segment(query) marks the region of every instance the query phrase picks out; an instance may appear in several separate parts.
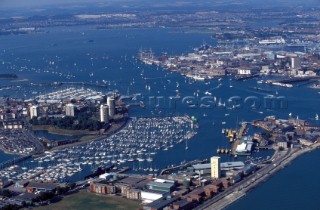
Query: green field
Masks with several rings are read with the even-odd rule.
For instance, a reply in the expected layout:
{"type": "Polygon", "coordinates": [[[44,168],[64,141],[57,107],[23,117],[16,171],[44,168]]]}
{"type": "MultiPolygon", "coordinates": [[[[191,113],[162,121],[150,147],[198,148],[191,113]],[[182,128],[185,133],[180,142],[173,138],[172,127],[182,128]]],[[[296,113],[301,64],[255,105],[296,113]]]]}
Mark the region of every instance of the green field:
{"type": "Polygon", "coordinates": [[[80,192],[75,194],[64,197],[63,201],[46,206],[35,208],[37,210],[101,210],[99,209],[108,210],[132,210],[139,209],[140,206],[138,202],[119,197],[120,196],[114,196],[98,195],[84,191],[80,191],[80,192]]]}

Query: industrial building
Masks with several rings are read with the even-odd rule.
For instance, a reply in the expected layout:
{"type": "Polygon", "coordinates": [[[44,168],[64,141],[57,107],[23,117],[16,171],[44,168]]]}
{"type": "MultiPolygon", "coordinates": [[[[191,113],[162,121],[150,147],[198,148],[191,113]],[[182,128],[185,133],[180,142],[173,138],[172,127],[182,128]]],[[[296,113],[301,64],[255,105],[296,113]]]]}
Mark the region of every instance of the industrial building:
{"type": "Polygon", "coordinates": [[[250,174],[251,173],[252,173],[257,170],[257,165],[252,163],[249,164],[244,166],[246,167],[243,168],[243,175],[246,176],[250,174]]]}
{"type": "Polygon", "coordinates": [[[146,189],[147,190],[142,190],[141,192],[141,196],[142,202],[146,204],[151,203],[156,200],[161,198],[169,196],[171,194],[168,192],[166,192],[154,190],[146,189]]]}
{"type": "Polygon", "coordinates": [[[152,181],[148,183],[147,182],[146,188],[147,186],[147,189],[160,191],[167,192],[172,192],[173,188],[174,188],[175,184],[170,182],[160,182],[152,181]]]}
{"type": "Polygon", "coordinates": [[[237,147],[235,152],[237,153],[235,154],[241,155],[245,155],[250,154],[253,148],[253,144],[252,137],[248,136],[243,136],[241,142],[237,147]]]}

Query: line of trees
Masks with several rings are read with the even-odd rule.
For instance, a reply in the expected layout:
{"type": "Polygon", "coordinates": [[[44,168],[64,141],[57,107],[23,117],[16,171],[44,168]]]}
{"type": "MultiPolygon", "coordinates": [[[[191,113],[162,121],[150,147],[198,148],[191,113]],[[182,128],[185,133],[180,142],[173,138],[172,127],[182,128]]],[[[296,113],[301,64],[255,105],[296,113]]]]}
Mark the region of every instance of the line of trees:
{"type": "Polygon", "coordinates": [[[49,118],[44,117],[39,119],[35,117],[35,118],[31,119],[30,122],[33,125],[50,125],[55,126],[62,129],[75,130],[85,130],[87,129],[91,131],[95,131],[100,129],[103,128],[104,124],[99,121],[92,113],[88,112],[77,113],[76,117],[66,116],[62,118],[47,117],[49,118]]]}

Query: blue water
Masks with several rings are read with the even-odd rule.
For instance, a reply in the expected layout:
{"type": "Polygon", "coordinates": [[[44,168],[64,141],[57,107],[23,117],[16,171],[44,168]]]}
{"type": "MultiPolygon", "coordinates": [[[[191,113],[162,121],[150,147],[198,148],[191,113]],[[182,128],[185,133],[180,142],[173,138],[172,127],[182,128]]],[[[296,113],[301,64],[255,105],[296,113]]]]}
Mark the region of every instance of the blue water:
{"type": "MultiPolygon", "coordinates": [[[[129,110],[130,116],[173,115],[182,115],[187,114],[195,116],[198,120],[199,126],[198,135],[189,141],[189,150],[185,151],[185,145],[180,144],[172,149],[158,153],[155,157],[154,166],[160,168],[185,160],[200,159],[208,158],[216,153],[217,148],[229,148],[229,143],[221,132],[222,128],[237,128],[237,122],[248,121],[270,115],[275,115],[281,118],[287,118],[289,113],[302,119],[308,119],[315,123],[312,119],[319,110],[320,101],[318,92],[304,86],[297,88],[286,89],[280,87],[260,86],[267,89],[278,91],[278,95],[286,97],[289,107],[282,109],[268,110],[262,106],[252,110],[243,102],[246,97],[255,96],[262,104],[265,96],[269,94],[248,89],[257,85],[257,80],[241,81],[236,81],[225,78],[221,81],[222,87],[215,89],[219,85],[218,81],[189,83],[186,79],[179,75],[156,67],[143,65],[134,59],[140,48],[151,48],[157,54],[164,52],[171,54],[179,54],[191,52],[193,48],[197,47],[205,41],[210,44],[214,44],[209,35],[185,33],[171,29],[154,29],[96,30],[89,27],[56,28],[48,28],[49,34],[39,34],[12,36],[0,36],[0,72],[15,73],[24,81],[17,82],[4,80],[0,84],[22,84],[26,82],[77,81],[100,82],[107,80],[109,84],[108,88],[98,90],[105,92],[117,89],[121,94],[132,93],[141,93],[145,97],[144,101],[148,102],[148,96],[163,96],[166,100],[171,96],[175,96],[177,88],[181,97],[194,96],[198,93],[198,102],[207,90],[218,99],[226,103],[231,96],[238,96],[242,98],[242,108],[234,110],[217,108],[202,108],[198,105],[194,108],[183,105],[180,100],[175,108],[165,105],[158,107],[149,104],[144,108],[133,108],[129,110]],[[145,88],[146,84],[151,86],[150,92],[145,88]],[[54,66],[50,64],[53,60],[54,66]],[[225,121],[225,125],[220,124],[225,121]],[[76,77],[67,77],[71,75],[76,77]]],[[[299,193],[303,188],[307,196],[313,196],[313,187],[304,181],[292,181],[290,177],[302,177],[317,182],[315,175],[318,169],[314,166],[311,173],[302,173],[298,176],[290,170],[299,171],[308,165],[316,165],[318,151],[302,157],[277,175],[234,205],[229,209],[248,209],[254,201],[256,205],[252,205],[252,209],[258,209],[257,204],[272,199],[277,203],[287,200],[300,200],[299,193]],[[279,190],[284,190],[283,197],[274,195],[279,190]],[[296,188],[297,193],[293,193],[291,188],[282,187],[288,185],[296,188]]],[[[1,90],[0,95],[8,94],[18,97],[32,97],[32,92],[44,93],[56,88],[22,88],[11,91],[1,90]]],[[[309,199],[301,203],[315,207],[317,201],[309,199]]],[[[270,155],[270,151],[261,151],[254,156],[263,156],[270,155]]],[[[222,156],[224,161],[235,160],[229,156],[222,156]]],[[[5,160],[11,156],[0,155],[1,160],[5,160]]],[[[271,206],[267,209],[287,209],[279,208],[271,206]]],[[[270,201],[267,205],[273,205],[270,201]]],[[[291,206],[288,201],[286,204],[291,206]]]]}

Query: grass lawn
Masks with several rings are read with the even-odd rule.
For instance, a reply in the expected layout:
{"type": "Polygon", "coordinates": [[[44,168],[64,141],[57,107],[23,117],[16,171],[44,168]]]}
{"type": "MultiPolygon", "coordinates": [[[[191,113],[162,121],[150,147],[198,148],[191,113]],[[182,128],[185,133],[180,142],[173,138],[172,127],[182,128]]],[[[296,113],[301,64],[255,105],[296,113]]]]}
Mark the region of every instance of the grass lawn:
{"type": "Polygon", "coordinates": [[[99,209],[106,210],[134,210],[139,209],[140,206],[138,202],[116,196],[98,195],[84,191],[80,191],[80,192],[75,194],[64,197],[62,201],[46,206],[35,208],[37,210],[101,210],[99,209]]]}

